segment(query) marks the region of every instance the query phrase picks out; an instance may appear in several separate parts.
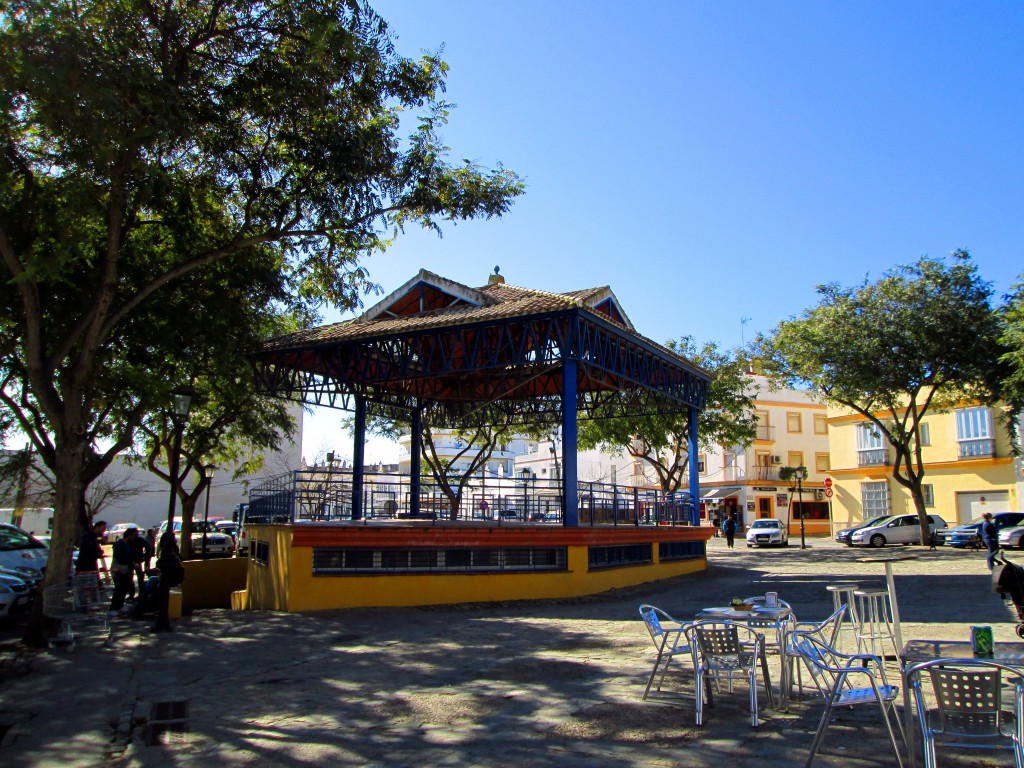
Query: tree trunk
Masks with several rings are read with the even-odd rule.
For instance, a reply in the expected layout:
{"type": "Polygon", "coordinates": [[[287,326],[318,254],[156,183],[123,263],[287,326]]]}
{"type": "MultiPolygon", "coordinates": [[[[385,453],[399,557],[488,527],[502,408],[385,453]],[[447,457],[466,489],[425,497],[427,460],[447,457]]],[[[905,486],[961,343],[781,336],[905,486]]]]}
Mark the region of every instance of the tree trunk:
{"type": "Polygon", "coordinates": [[[53,469],[56,488],[53,527],[45,577],[42,583],[43,594],[38,594],[23,637],[23,642],[32,647],[45,647],[48,639],[47,624],[43,614],[44,602],[41,598],[47,589],[68,584],[70,579],[73,549],[82,538],[85,501],[85,488],[82,480],[85,464],[85,445],[78,436],[85,430],[67,427],[58,435],[55,446],[55,465],[53,469]]]}

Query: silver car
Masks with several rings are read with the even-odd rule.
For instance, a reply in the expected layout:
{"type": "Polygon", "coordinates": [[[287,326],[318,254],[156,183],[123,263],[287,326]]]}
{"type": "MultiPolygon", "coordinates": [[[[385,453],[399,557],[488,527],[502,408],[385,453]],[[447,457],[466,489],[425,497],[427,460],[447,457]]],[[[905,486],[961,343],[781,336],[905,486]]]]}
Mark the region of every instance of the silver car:
{"type": "MultiPolygon", "coordinates": [[[[883,547],[887,544],[919,544],[921,537],[921,530],[919,516],[915,513],[895,516],[879,524],[859,529],[852,534],[850,542],[853,546],[862,546],[883,547]]],[[[946,522],[940,517],[936,515],[929,515],[931,534],[948,527],[946,522]]]]}

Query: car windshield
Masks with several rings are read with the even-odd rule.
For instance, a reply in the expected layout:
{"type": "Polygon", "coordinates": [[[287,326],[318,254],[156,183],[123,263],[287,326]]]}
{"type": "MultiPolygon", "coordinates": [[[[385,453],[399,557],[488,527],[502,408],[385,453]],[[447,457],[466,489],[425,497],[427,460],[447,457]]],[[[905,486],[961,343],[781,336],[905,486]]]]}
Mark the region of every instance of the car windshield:
{"type": "Polygon", "coordinates": [[[757,520],[752,523],[751,528],[777,528],[781,527],[779,522],[774,520],[757,520]]]}
{"type": "Polygon", "coordinates": [[[13,526],[4,526],[0,528],[0,551],[14,551],[44,548],[44,545],[36,540],[29,534],[13,526]]]}

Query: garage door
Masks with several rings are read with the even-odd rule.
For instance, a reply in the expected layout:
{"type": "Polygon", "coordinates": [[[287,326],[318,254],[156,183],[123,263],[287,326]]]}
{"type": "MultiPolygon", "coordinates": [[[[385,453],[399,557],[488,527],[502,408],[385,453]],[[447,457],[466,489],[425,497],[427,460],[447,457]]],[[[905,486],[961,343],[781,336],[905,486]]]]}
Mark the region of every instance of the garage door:
{"type": "Polygon", "coordinates": [[[986,492],[957,492],[958,524],[964,524],[979,517],[985,512],[998,513],[996,512],[1010,511],[1009,504],[1009,491],[988,491],[986,492]]]}

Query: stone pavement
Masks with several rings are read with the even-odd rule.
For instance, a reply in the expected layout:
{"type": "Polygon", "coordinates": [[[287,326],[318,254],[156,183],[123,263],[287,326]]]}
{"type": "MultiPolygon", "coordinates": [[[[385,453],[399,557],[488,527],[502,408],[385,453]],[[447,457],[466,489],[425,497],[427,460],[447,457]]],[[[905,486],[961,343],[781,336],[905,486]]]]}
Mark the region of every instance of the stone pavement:
{"type": "MultiPolygon", "coordinates": [[[[725,549],[723,539],[710,541],[708,572],[580,599],[447,607],[337,611],[300,615],[212,610],[185,617],[172,635],[150,635],[149,624],[118,618],[111,650],[95,638],[83,638],[76,652],[6,653],[0,660],[0,765],[9,768],[28,766],[299,766],[323,763],[344,766],[676,766],[790,766],[804,763],[821,707],[810,698],[796,702],[789,713],[765,709],[761,727],[750,728],[744,690],[718,696],[702,727],[695,727],[688,679],[669,677],[661,700],[640,700],[654,654],[636,607],[648,601],[682,618],[732,598],[778,591],[804,621],[822,619],[832,611],[826,584],[843,579],[883,585],[883,565],[856,562],[867,553],[820,539],[780,550],[725,549]],[[148,744],[154,714],[188,718],[148,744]],[[154,705],[179,701],[187,711],[157,712],[154,705]]],[[[983,553],[915,547],[896,551],[920,556],[894,566],[905,638],[968,639],[971,624],[993,625],[996,642],[1014,640],[1015,617],[990,589],[983,553]]],[[[895,765],[876,712],[839,712],[817,765],[854,766],[895,765]]],[[[941,753],[943,766],[1010,765],[1010,753],[941,753]]]]}

